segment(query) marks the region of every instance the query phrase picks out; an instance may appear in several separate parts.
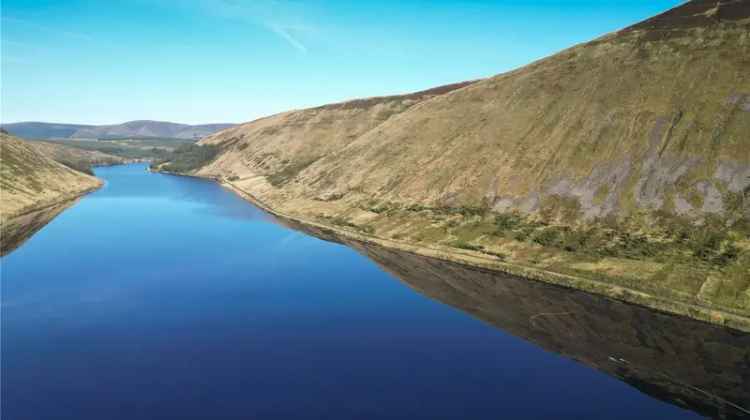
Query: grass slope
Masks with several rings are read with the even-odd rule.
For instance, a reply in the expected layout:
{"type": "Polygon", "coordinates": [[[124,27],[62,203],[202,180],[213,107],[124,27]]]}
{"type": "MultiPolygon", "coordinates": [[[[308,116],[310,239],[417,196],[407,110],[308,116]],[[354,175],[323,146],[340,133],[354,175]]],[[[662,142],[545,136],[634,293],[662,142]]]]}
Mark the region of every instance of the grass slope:
{"type": "Polygon", "coordinates": [[[43,154],[62,164],[71,168],[93,176],[92,166],[106,166],[127,163],[127,159],[117,156],[93,150],[87,150],[68,146],[55,142],[31,141],[28,144],[43,154]]]}
{"type": "Polygon", "coordinates": [[[0,133],[0,217],[4,223],[8,219],[30,211],[68,200],[100,186],[101,182],[92,176],[80,172],[62,164],[33,147],[30,143],[4,133],[0,133]]]}

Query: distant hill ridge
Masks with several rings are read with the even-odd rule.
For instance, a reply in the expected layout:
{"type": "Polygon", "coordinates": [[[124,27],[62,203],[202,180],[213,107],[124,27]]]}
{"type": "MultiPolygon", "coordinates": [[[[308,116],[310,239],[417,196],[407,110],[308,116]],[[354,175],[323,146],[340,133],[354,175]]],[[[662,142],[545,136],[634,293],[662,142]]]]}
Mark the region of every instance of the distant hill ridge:
{"type": "Polygon", "coordinates": [[[194,125],[148,120],[136,120],[120,124],[106,125],[90,125],[36,122],[24,122],[5,124],[1,126],[9,133],[23,138],[36,139],[98,139],[131,137],[146,138],[175,138],[186,139],[201,138],[233,126],[235,124],[222,123],[194,125]]]}

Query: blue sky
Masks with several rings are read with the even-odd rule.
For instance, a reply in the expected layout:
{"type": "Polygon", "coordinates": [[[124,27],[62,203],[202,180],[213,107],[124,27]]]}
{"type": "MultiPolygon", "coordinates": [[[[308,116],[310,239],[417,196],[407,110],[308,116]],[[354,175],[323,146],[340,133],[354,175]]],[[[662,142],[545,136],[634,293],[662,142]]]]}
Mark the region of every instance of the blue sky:
{"type": "Polygon", "coordinates": [[[490,76],[512,69],[572,45],[610,32],[677,5],[680,0],[570,0],[566,1],[536,0],[389,1],[249,0],[2,0],[0,108],[2,122],[35,121],[105,124],[137,119],[155,119],[188,123],[241,122],[277,112],[354,98],[409,92],[448,83],[490,76]]]}

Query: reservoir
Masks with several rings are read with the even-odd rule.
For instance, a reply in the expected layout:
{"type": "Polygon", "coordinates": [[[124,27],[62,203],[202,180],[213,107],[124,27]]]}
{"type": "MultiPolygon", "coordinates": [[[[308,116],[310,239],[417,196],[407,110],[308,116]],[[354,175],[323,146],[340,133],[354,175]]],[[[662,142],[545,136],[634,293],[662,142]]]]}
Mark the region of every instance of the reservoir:
{"type": "Polygon", "coordinates": [[[305,232],[303,227],[275,219],[211,181],[150,173],[143,164],[98,168],[95,174],[107,184],[63,211],[2,260],[2,416],[10,420],[77,419],[547,419],[638,419],[743,418],[750,416],[750,335],[669,315],[567,289],[359,243],[343,243],[330,232],[305,232]]]}

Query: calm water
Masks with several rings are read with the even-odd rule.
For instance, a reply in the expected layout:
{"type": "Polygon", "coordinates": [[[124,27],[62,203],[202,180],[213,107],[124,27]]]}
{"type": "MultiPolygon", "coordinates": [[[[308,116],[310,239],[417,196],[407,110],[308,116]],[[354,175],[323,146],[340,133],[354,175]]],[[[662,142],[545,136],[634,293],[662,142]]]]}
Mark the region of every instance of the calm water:
{"type": "Polygon", "coordinates": [[[96,174],[108,184],[61,214],[17,250],[2,259],[2,418],[7,420],[188,418],[233,419],[451,419],[544,418],[671,419],[694,418],[694,413],[652,397],[611,376],[527,342],[455,308],[425,297],[353,249],[282,227],[255,208],[214,184],[200,180],[147,173],[143,164],[98,169],[96,174]]]}

